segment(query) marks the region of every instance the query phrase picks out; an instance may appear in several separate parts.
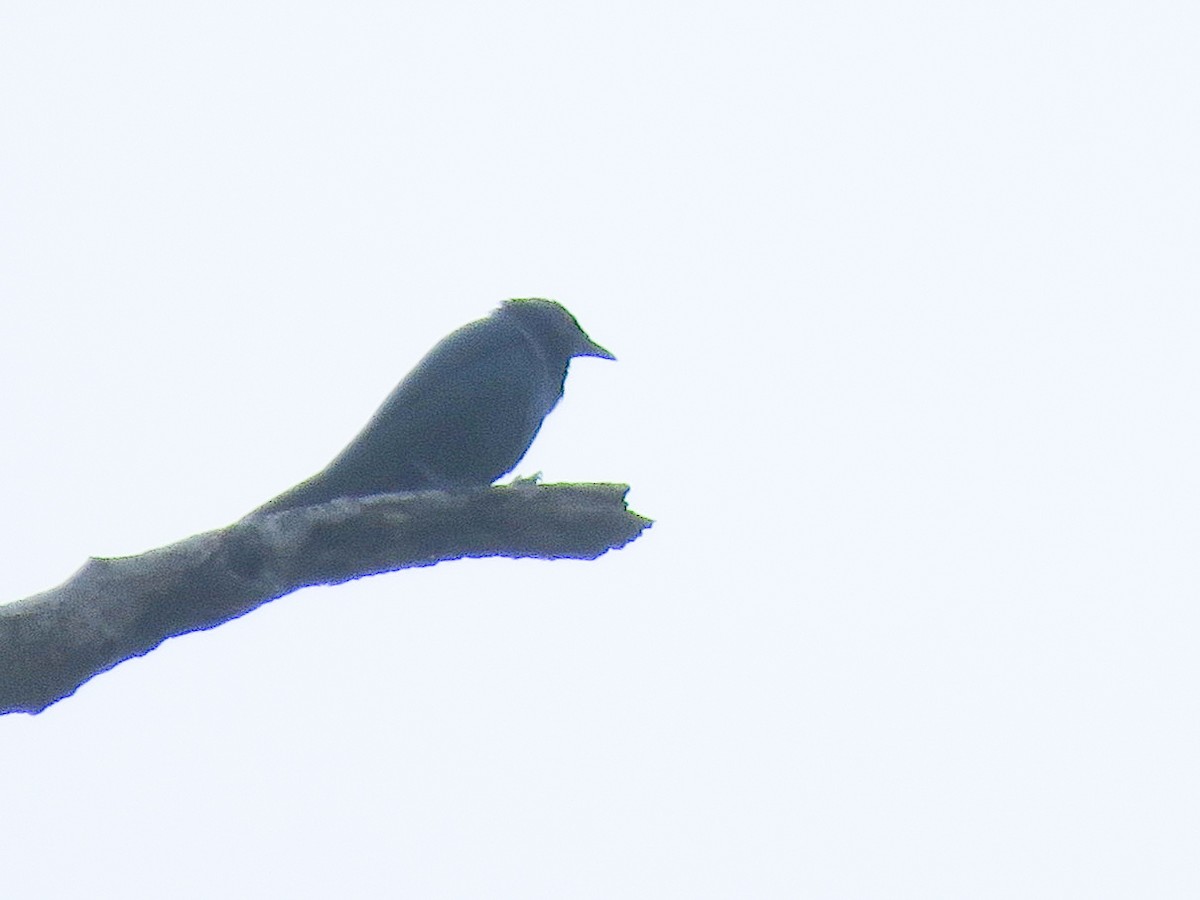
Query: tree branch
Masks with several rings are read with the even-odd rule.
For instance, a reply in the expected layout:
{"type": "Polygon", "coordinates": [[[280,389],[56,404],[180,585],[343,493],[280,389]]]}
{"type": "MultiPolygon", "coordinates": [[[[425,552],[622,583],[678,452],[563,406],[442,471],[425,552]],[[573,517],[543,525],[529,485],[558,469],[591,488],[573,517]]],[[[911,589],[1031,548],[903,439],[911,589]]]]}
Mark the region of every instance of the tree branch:
{"type": "Polygon", "coordinates": [[[38,712],[70,694],[92,677],[132,657],[146,654],[169,637],[214,627],[305,586],[338,583],[368,575],[466,557],[484,556],[592,559],[635,540],[651,521],[628,510],[624,499],[629,487],[611,484],[538,485],[522,482],[454,494],[436,491],[339,500],[317,506],[246,517],[232,525],[133,557],[90,560],[61,587],[0,607],[0,712],[38,712]]]}

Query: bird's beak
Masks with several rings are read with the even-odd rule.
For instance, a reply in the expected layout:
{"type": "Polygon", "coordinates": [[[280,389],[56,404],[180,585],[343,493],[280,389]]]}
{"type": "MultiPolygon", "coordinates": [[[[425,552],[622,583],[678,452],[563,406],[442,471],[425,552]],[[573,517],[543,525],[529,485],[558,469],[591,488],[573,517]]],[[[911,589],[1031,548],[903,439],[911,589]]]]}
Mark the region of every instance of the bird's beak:
{"type": "Polygon", "coordinates": [[[610,352],[590,339],[585,337],[581,343],[580,348],[576,350],[574,356],[590,356],[615,361],[616,357],[610,352]]]}

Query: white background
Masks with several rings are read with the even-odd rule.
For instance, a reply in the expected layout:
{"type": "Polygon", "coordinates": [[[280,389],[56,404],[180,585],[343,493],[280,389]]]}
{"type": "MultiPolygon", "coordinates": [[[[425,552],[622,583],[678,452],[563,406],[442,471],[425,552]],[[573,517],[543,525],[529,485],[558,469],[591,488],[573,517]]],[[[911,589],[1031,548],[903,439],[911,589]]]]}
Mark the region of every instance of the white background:
{"type": "Polygon", "coordinates": [[[595,563],[471,560],[294,594],[214,631],[179,638],[96,679],[42,715],[0,718],[0,883],[12,897],[1193,898],[1200,895],[1200,534],[1197,406],[1200,324],[1200,15],[1187,3],[741,3],[4,3],[0,8],[0,480],[5,501],[0,599],[15,599],[60,583],[90,555],[129,555],[225,524],[325,464],[436,339],[512,296],[554,296],[620,361],[577,360],[563,401],[517,472],[558,480],[628,481],[632,506],[658,522],[640,541],[595,563]]]}

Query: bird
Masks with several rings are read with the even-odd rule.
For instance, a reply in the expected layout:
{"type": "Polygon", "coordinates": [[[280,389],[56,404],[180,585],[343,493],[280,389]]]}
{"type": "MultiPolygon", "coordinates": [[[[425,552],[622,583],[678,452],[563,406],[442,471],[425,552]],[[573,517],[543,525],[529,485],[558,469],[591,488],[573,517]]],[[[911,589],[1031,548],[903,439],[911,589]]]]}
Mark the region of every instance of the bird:
{"type": "Polygon", "coordinates": [[[258,508],[254,514],[274,513],[324,503],[339,498],[360,498],[379,494],[432,490],[454,491],[487,486],[514,469],[531,445],[544,420],[561,399],[570,361],[577,356],[616,360],[615,356],[590,338],[567,309],[551,299],[527,298],[506,300],[488,316],[460,327],[436,344],[391,393],[358,435],[321,471],[258,508]]]}

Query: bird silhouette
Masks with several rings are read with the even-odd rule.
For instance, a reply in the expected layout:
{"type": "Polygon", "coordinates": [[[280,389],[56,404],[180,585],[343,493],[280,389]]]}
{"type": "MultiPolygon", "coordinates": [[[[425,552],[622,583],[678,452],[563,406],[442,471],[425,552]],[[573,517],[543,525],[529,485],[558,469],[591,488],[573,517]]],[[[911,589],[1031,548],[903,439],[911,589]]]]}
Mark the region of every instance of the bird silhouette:
{"type": "Polygon", "coordinates": [[[269,513],[327,502],[336,498],[431,489],[451,490],[486,486],[514,468],[529,448],[545,418],[561,398],[570,360],[583,355],[612,360],[616,357],[588,337],[571,314],[557,302],[543,299],[507,300],[486,318],[464,325],[440,341],[396,387],[356,438],[321,472],[264,504],[255,513],[269,513]]]}

